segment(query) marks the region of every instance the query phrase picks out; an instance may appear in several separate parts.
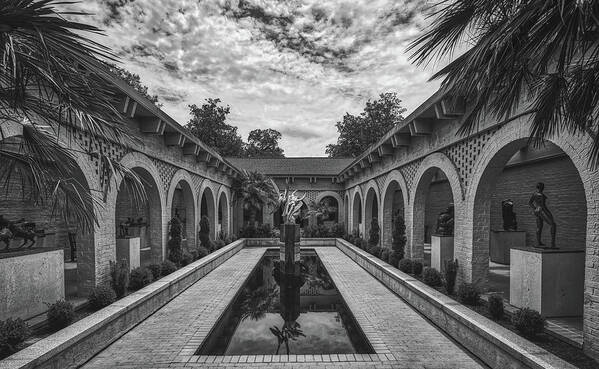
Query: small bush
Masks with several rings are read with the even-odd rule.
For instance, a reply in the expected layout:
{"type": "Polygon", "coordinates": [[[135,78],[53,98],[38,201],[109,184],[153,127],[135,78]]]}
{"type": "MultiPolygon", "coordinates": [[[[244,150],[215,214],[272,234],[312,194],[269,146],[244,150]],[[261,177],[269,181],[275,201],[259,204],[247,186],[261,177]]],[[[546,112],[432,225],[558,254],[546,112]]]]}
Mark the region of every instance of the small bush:
{"type": "Polygon", "coordinates": [[[200,259],[208,255],[209,253],[209,252],[205,247],[199,246],[197,252],[197,259],[200,259]]]}
{"type": "Polygon", "coordinates": [[[411,259],[405,258],[403,259],[401,259],[398,264],[398,269],[403,272],[406,273],[412,273],[413,269],[413,263],[411,259]]]}
{"type": "Polygon", "coordinates": [[[215,251],[222,248],[222,247],[226,246],[225,242],[223,240],[219,239],[215,240],[213,243],[214,252],[215,251]]]}
{"type": "Polygon", "coordinates": [[[367,246],[367,241],[360,237],[358,237],[354,239],[354,245],[358,247],[363,250],[365,250],[367,246]]]}
{"type": "Polygon", "coordinates": [[[386,262],[389,262],[389,258],[391,254],[391,250],[387,248],[384,248],[381,253],[380,259],[386,262]]]}
{"type": "Polygon", "coordinates": [[[371,247],[368,251],[371,255],[378,257],[380,257],[380,256],[382,249],[382,248],[378,246],[373,246],[375,247],[371,247]]]}
{"type": "Polygon", "coordinates": [[[159,279],[162,275],[161,272],[162,274],[161,264],[152,264],[147,267],[152,273],[153,279],[154,280],[155,280],[159,279]]]}
{"type": "Polygon", "coordinates": [[[489,313],[494,320],[501,320],[504,316],[504,307],[503,300],[502,296],[498,295],[492,295],[489,297],[488,304],[488,309],[489,313]]]}
{"type": "Polygon", "coordinates": [[[116,294],[112,288],[108,285],[101,285],[94,288],[91,293],[89,297],[89,301],[92,307],[96,309],[100,309],[109,305],[113,303],[116,299],[116,294]]]}
{"type": "Polygon", "coordinates": [[[170,238],[168,242],[168,259],[172,261],[176,264],[180,264],[182,260],[183,255],[182,240],[182,224],[178,217],[173,217],[169,223],[169,234],[170,238]]]}
{"type": "Polygon", "coordinates": [[[194,261],[194,258],[192,254],[188,252],[184,252],[180,262],[181,266],[186,266],[190,264],[194,261]]]}
{"type": "Polygon", "coordinates": [[[377,218],[372,218],[371,223],[371,227],[370,227],[368,244],[372,247],[374,247],[378,245],[380,238],[380,229],[377,218]]]}
{"type": "Polygon", "coordinates": [[[10,318],[0,322],[0,359],[17,351],[20,344],[22,344],[27,339],[30,334],[30,330],[27,324],[21,318],[13,319],[10,318]]]}
{"type": "Polygon", "coordinates": [[[48,323],[51,328],[55,330],[61,329],[69,325],[73,321],[74,317],[74,308],[72,304],[63,300],[59,300],[52,304],[48,304],[49,308],[47,315],[48,323]]]}
{"type": "Polygon", "coordinates": [[[169,260],[165,260],[161,265],[161,275],[164,276],[165,276],[174,272],[177,270],[177,266],[172,262],[169,260]]]}
{"type": "Polygon", "coordinates": [[[432,287],[438,287],[442,285],[442,280],[441,273],[435,269],[430,267],[426,267],[423,271],[423,282],[428,285],[432,287]]]}
{"type": "Polygon", "coordinates": [[[518,311],[512,318],[512,322],[517,330],[519,332],[523,335],[529,337],[533,337],[543,331],[545,324],[545,320],[537,311],[527,308],[525,308],[518,311]]]}
{"type": "Polygon", "coordinates": [[[395,250],[390,254],[389,259],[389,264],[397,268],[399,263],[401,259],[400,254],[401,253],[396,250],[395,250]]]}
{"type": "Polygon", "coordinates": [[[132,290],[138,290],[151,283],[153,280],[152,272],[148,268],[142,267],[138,267],[131,271],[129,288],[132,290]]]}
{"type": "Polygon", "coordinates": [[[130,275],[128,262],[124,259],[119,262],[110,262],[111,276],[111,285],[116,294],[117,298],[121,298],[125,295],[129,285],[129,281],[130,275]]]}
{"type": "Polygon", "coordinates": [[[450,260],[445,262],[445,271],[444,269],[445,277],[445,283],[448,294],[453,294],[454,292],[458,266],[458,261],[457,258],[454,262],[450,260]]]}
{"type": "Polygon", "coordinates": [[[423,263],[419,261],[413,261],[412,268],[412,270],[413,274],[418,275],[422,274],[423,268],[423,263]]]}
{"type": "Polygon", "coordinates": [[[468,283],[464,283],[459,286],[457,293],[459,301],[464,304],[474,306],[479,304],[480,298],[480,293],[477,288],[473,285],[468,283]]]}

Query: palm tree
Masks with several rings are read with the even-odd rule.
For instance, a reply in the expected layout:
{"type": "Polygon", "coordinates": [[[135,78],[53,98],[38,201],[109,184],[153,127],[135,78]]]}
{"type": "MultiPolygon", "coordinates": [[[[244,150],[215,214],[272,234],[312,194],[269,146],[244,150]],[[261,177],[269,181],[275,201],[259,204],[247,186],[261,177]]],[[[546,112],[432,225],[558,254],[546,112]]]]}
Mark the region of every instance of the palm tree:
{"type": "Polygon", "coordinates": [[[135,173],[121,166],[98,150],[73,144],[68,149],[59,143],[61,137],[69,137],[73,129],[82,131],[99,140],[108,140],[128,148],[133,139],[128,130],[124,117],[118,112],[112,74],[105,63],[117,61],[107,48],[87,38],[84,34],[101,33],[98,28],[66,19],[62,15],[85,15],[78,12],[61,13],[53,7],[62,2],[54,0],[5,0],[0,3],[0,123],[0,183],[8,190],[8,183],[22,183],[23,188],[30,188],[29,199],[38,204],[48,204],[66,220],[77,224],[80,230],[89,231],[97,221],[93,206],[102,202],[96,196],[92,195],[76,174],[77,167],[76,156],[86,155],[100,160],[100,170],[109,178],[102,189],[105,197],[114,176],[121,176],[136,200],[141,201],[145,196],[142,183],[135,173]],[[22,134],[4,141],[7,131],[15,127],[22,129],[22,134]]]}
{"type": "Polygon", "coordinates": [[[235,202],[241,202],[243,206],[249,213],[249,220],[252,226],[256,220],[256,215],[260,209],[270,206],[278,206],[278,193],[275,185],[272,179],[261,173],[254,171],[243,171],[241,178],[235,181],[231,187],[235,196],[235,202]]]}
{"type": "Polygon", "coordinates": [[[432,13],[435,18],[429,29],[409,46],[414,61],[420,65],[438,57],[449,56],[462,45],[469,44],[470,48],[433,75],[432,79],[443,78],[442,87],[453,96],[465,97],[469,106],[460,131],[461,135],[475,131],[480,118],[487,113],[504,123],[525,115],[531,119],[530,141],[538,145],[546,138],[564,131],[575,134],[586,132],[594,138],[590,161],[593,166],[599,164],[599,139],[598,134],[599,117],[599,2],[590,0],[453,0],[439,2],[432,13]]]}

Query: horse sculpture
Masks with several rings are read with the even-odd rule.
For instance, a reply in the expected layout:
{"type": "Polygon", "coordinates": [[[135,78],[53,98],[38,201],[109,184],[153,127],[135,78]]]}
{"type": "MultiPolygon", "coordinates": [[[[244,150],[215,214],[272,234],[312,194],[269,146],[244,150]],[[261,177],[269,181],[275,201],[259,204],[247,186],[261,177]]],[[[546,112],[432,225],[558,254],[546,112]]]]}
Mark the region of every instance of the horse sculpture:
{"type": "Polygon", "coordinates": [[[18,248],[20,249],[24,247],[29,243],[28,248],[31,248],[36,242],[36,236],[38,235],[35,229],[36,227],[34,222],[27,222],[23,219],[13,222],[7,220],[2,216],[0,216],[0,242],[4,242],[5,246],[4,251],[9,251],[10,245],[10,240],[18,238],[23,239],[23,243],[18,248]]]}

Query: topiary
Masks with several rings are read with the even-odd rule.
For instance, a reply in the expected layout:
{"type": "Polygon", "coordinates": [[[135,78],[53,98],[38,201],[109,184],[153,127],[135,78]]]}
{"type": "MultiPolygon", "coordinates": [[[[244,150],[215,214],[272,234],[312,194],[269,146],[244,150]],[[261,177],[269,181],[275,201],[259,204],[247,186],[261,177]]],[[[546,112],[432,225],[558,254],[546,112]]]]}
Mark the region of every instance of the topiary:
{"type": "Polygon", "coordinates": [[[177,266],[173,262],[169,260],[165,260],[161,265],[161,275],[164,276],[165,276],[174,272],[177,270],[177,266]]]}
{"type": "Polygon", "coordinates": [[[382,249],[382,248],[378,246],[373,246],[375,247],[371,247],[368,251],[370,254],[376,257],[380,257],[380,256],[382,249]]]}
{"type": "Polygon", "coordinates": [[[380,238],[380,229],[377,218],[373,216],[371,223],[371,227],[370,227],[368,244],[371,248],[372,247],[378,246],[380,238]]]}
{"type": "Polygon", "coordinates": [[[545,320],[537,311],[527,308],[525,308],[518,311],[512,318],[512,322],[519,333],[525,336],[529,337],[533,337],[542,332],[544,328],[545,324],[545,320]]]}
{"type": "Polygon", "coordinates": [[[208,255],[209,253],[209,252],[205,247],[199,246],[197,250],[197,259],[200,259],[208,255]]]}
{"type": "Polygon", "coordinates": [[[199,224],[200,229],[199,232],[199,238],[201,246],[205,248],[211,252],[213,251],[213,247],[212,243],[210,239],[210,222],[207,216],[202,216],[202,217],[199,224]]]}
{"type": "Polygon", "coordinates": [[[129,266],[127,260],[123,259],[119,262],[114,262],[110,261],[111,277],[111,286],[116,294],[117,298],[121,298],[125,295],[129,285],[129,279],[130,275],[129,266]]]}
{"type": "Polygon", "coordinates": [[[425,267],[427,268],[424,268],[422,277],[424,283],[432,287],[438,287],[442,285],[442,280],[441,273],[435,269],[430,267],[425,267]]]}
{"type": "Polygon", "coordinates": [[[152,264],[150,264],[147,268],[152,272],[153,280],[155,280],[159,279],[162,275],[161,265],[156,263],[152,264]]]}
{"type": "Polygon", "coordinates": [[[393,236],[392,244],[392,248],[397,254],[400,260],[404,258],[404,253],[406,241],[405,230],[406,228],[404,219],[400,216],[398,211],[393,219],[393,225],[392,238],[393,236]]]}
{"type": "Polygon", "coordinates": [[[457,293],[459,301],[466,305],[470,305],[474,306],[479,304],[480,298],[480,293],[477,288],[473,285],[469,283],[464,283],[459,286],[457,293]]]}
{"type": "Polygon", "coordinates": [[[173,217],[169,223],[170,224],[169,233],[170,238],[168,242],[168,259],[176,264],[180,264],[183,256],[182,244],[182,226],[181,222],[178,217],[173,217]]]}
{"type": "Polygon", "coordinates": [[[491,295],[488,300],[488,309],[489,313],[494,320],[501,320],[504,316],[504,310],[503,297],[499,295],[491,295]]]}
{"type": "Polygon", "coordinates": [[[112,288],[108,285],[99,285],[94,288],[91,293],[89,297],[89,301],[92,307],[96,309],[100,309],[105,307],[113,303],[116,299],[116,294],[112,288]]]}
{"type": "Polygon", "coordinates": [[[418,275],[422,274],[423,268],[423,263],[419,261],[413,261],[412,268],[412,272],[414,275],[418,275]]]}
{"type": "Polygon", "coordinates": [[[138,290],[144,287],[152,282],[153,280],[152,272],[148,268],[142,267],[138,267],[131,271],[129,287],[132,291],[138,290]]]}
{"type": "Polygon", "coordinates": [[[381,252],[380,259],[388,263],[389,262],[389,258],[391,254],[391,250],[387,248],[383,248],[383,249],[381,252]]]}
{"type": "Polygon", "coordinates": [[[445,276],[445,283],[447,291],[450,295],[454,293],[455,284],[457,273],[458,265],[458,261],[457,259],[454,261],[449,260],[445,262],[445,268],[444,272],[445,276]]]}
{"type": "Polygon", "coordinates": [[[413,263],[411,259],[405,258],[403,259],[401,259],[398,264],[398,269],[403,272],[406,273],[412,273],[413,269],[413,263]]]}
{"type": "Polygon", "coordinates": [[[0,360],[6,356],[10,355],[18,350],[20,345],[30,336],[30,330],[27,324],[20,318],[13,319],[9,317],[8,319],[0,322],[0,360]]]}
{"type": "Polygon", "coordinates": [[[49,326],[54,330],[62,329],[67,326],[73,321],[74,317],[74,308],[72,304],[64,300],[59,300],[52,304],[48,304],[49,308],[47,312],[47,317],[49,326]]]}
{"type": "Polygon", "coordinates": [[[389,258],[389,264],[397,268],[399,263],[401,259],[399,254],[398,252],[394,250],[390,255],[389,258]]]}

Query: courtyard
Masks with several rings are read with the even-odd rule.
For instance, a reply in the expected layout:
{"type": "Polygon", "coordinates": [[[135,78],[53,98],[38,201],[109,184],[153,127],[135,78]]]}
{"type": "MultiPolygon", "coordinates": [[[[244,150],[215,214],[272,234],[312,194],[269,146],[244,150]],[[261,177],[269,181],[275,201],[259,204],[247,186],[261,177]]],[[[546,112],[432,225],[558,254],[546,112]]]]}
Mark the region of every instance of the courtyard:
{"type": "Polygon", "coordinates": [[[599,148],[599,97],[597,45],[599,6],[591,1],[514,4],[507,2],[386,2],[370,6],[357,2],[199,2],[131,2],[0,1],[0,242],[0,368],[218,368],[222,367],[325,368],[599,368],[599,148]]]}

